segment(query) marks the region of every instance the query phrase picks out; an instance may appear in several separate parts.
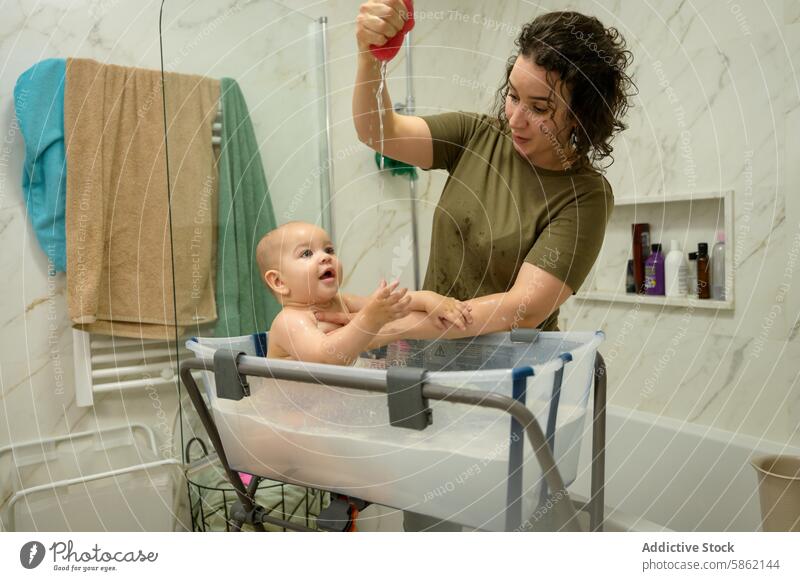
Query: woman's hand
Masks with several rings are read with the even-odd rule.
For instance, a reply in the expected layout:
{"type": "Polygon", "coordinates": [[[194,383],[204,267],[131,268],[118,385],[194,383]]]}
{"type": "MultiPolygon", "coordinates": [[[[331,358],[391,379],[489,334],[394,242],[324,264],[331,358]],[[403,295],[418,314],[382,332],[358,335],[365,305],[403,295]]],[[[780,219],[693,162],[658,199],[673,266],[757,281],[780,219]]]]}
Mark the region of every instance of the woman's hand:
{"type": "Polygon", "coordinates": [[[369,45],[383,46],[389,39],[393,37],[403,28],[406,18],[406,7],[402,0],[371,0],[361,5],[356,21],[356,36],[360,52],[369,54],[369,45]]]}
{"type": "Polygon", "coordinates": [[[471,306],[465,303],[450,297],[446,297],[430,291],[419,291],[420,301],[424,311],[433,318],[437,327],[442,330],[449,328],[453,325],[462,330],[466,330],[466,326],[472,323],[471,306]]]}
{"type": "Polygon", "coordinates": [[[346,325],[354,319],[359,313],[351,313],[319,311],[315,311],[314,314],[318,321],[333,323],[340,325],[346,325]]]}

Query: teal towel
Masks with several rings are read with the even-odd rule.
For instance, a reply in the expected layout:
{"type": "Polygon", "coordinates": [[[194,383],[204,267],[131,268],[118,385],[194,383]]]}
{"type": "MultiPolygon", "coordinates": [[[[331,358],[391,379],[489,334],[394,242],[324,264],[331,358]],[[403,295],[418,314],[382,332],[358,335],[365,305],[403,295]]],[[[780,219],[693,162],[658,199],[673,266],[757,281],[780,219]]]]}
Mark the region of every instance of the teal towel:
{"type": "Polygon", "coordinates": [[[22,179],[22,189],[31,223],[39,243],[51,262],[51,269],[63,273],[66,269],[65,202],[66,182],[66,162],[64,138],[64,88],[66,64],[65,59],[46,59],[34,65],[19,76],[14,88],[14,103],[16,115],[25,144],[25,158],[22,179]]]}
{"type": "Polygon", "coordinates": [[[220,87],[223,117],[219,166],[219,212],[216,293],[218,318],[214,335],[229,337],[249,334],[268,329],[280,309],[279,304],[262,282],[255,256],[256,246],[261,238],[277,226],[258,145],[246,102],[237,81],[223,77],[220,87]]]}

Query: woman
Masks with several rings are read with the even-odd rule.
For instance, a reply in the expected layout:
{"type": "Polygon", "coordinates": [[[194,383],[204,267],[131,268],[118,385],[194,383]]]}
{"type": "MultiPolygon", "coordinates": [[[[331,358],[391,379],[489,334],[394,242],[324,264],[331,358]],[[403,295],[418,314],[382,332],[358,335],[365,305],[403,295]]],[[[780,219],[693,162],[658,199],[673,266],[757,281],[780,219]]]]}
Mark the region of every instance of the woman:
{"type": "MultiPolygon", "coordinates": [[[[424,288],[470,303],[474,323],[465,331],[453,328],[446,333],[447,337],[467,336],[509,330],[517,326],[557,330],[558,307],[581,286],[599,253],[613,205],[612,189],[601,173],[603,160],[611,157],[613,136],[627,126],[621,121],[629,105],[633,83],[625,71],[632,59],[623,39],[614,28],[605,28],[597,19],[573,12],[555,12],[542,15],[525,25],[516,41],[517,51],[507,62],[505,80],[498,92],[498,106],[492,115],[455,112],[423,117],[395,113],[388,92],[384,89],[384,154],[390,157],[424,169],[446,169],[450,174],[434,214],[432,240],[424,288]]],[[[369,51],[369,45],[382,45],[402,28],[405,16],[403,0],[373,0],[362,5],[357,19],[358,67],[353,100],[354,121],[360,141],[379,149],[379,121],[375,95],[380,81],[378,64],[369,51]]],[[[408,325],[393,328],[394,336],[429,337],[433,326],[411,318],[408,325]]]]}
{"type": "MultiPolygon", "coordinates": [[[[621,121],[628,107],[632,82],[625,70],[633,59],[616,29],[604,27],[597,19],[573,12],[555,12],[539,16],[524,27],[516,41],[517,52],[507,61],[505,81],[498,91],[498,106],[492,116],[458,112],[422,117],[396,114],[386,89],[383,95],[384,152],[387,156],[424,169],[447,169],[449,176],[434,214],[432,241],[424,288],[468,302],[473,321],[465,330],[452,327],[444,333],[422,314],[413,314],[388,326],[381,343],[401,337],[427,338],[438,334],[451,338],[510,330],[518,326],[557,330],[558,309],[582,284],[599,253],[613,205],[612,189],[602,175],[601,161],[610,158],[612,137],[627,126],[621,121]]],[[[370,45],[382,46],[404,26],[405,8],[402,0],[373,0],[362,5],[357,19],[358,67],[353,100],[354,123],[360,140],[376,149],[380,147],[379,120],[375,96],[379,83],[379,65],[368,50],[370,45]]],[[[405,530],[459,530],[454,524],[405,512],[405,530]]],[[[319,314],[322,320],[346,323],[336,315],[319,314]]]]}

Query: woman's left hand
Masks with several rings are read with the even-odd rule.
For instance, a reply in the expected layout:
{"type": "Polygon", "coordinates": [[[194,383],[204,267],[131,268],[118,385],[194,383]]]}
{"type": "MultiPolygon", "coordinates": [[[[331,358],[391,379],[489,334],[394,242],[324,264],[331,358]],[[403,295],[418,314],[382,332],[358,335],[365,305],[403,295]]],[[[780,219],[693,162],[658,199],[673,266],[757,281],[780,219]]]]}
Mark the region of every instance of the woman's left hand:
{"type": "Polygon", "coordinates": [[[358,314],[356,313],[349,313],[329,311],[315,311],[314,314],[318,321],[338,324],[343,326],[351,322],[353,318],[358,314]]]}
{"type": "Polygon", "coordinates": [[[465,330],[467,325],[472,323],[471,307],[466,303],[460,301],[453,298],[436,295],[436,297],[426,309],[427,313],[432,316],[438,328],[443,330],[449,328],[453,325],[462,330],[465,330]]]}

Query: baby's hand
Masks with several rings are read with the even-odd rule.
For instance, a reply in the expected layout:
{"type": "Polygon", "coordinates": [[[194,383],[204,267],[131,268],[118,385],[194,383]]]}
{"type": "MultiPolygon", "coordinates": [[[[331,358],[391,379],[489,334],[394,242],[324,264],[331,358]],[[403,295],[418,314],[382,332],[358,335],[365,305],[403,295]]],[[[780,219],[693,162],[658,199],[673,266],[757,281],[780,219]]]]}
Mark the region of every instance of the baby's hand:
{"type": "Polygon", "coordinates": [[[408,289],[404,288],[398,289],[399,280],[387,285],[386,281],[382,280],[377,289],[370,297],[369,301],[365,307],[361,311],[366,318],[380,327],[387,323],[406,316],[409,312],[409,305],[411,301],[411,297],[406,295],[408,289]]]}
{"type": "Polygon", "coordinates": [[[471,308],[468,304],[452,298],[439,295],[435,295],[435,299],[429,302],[428,314],[433,316],[437,326],[441,329],[445,329],[448,323],[454,325],[460,329],[465,330],[467,325],[471,324],[473,321],[471,313],[471,308]]]}

